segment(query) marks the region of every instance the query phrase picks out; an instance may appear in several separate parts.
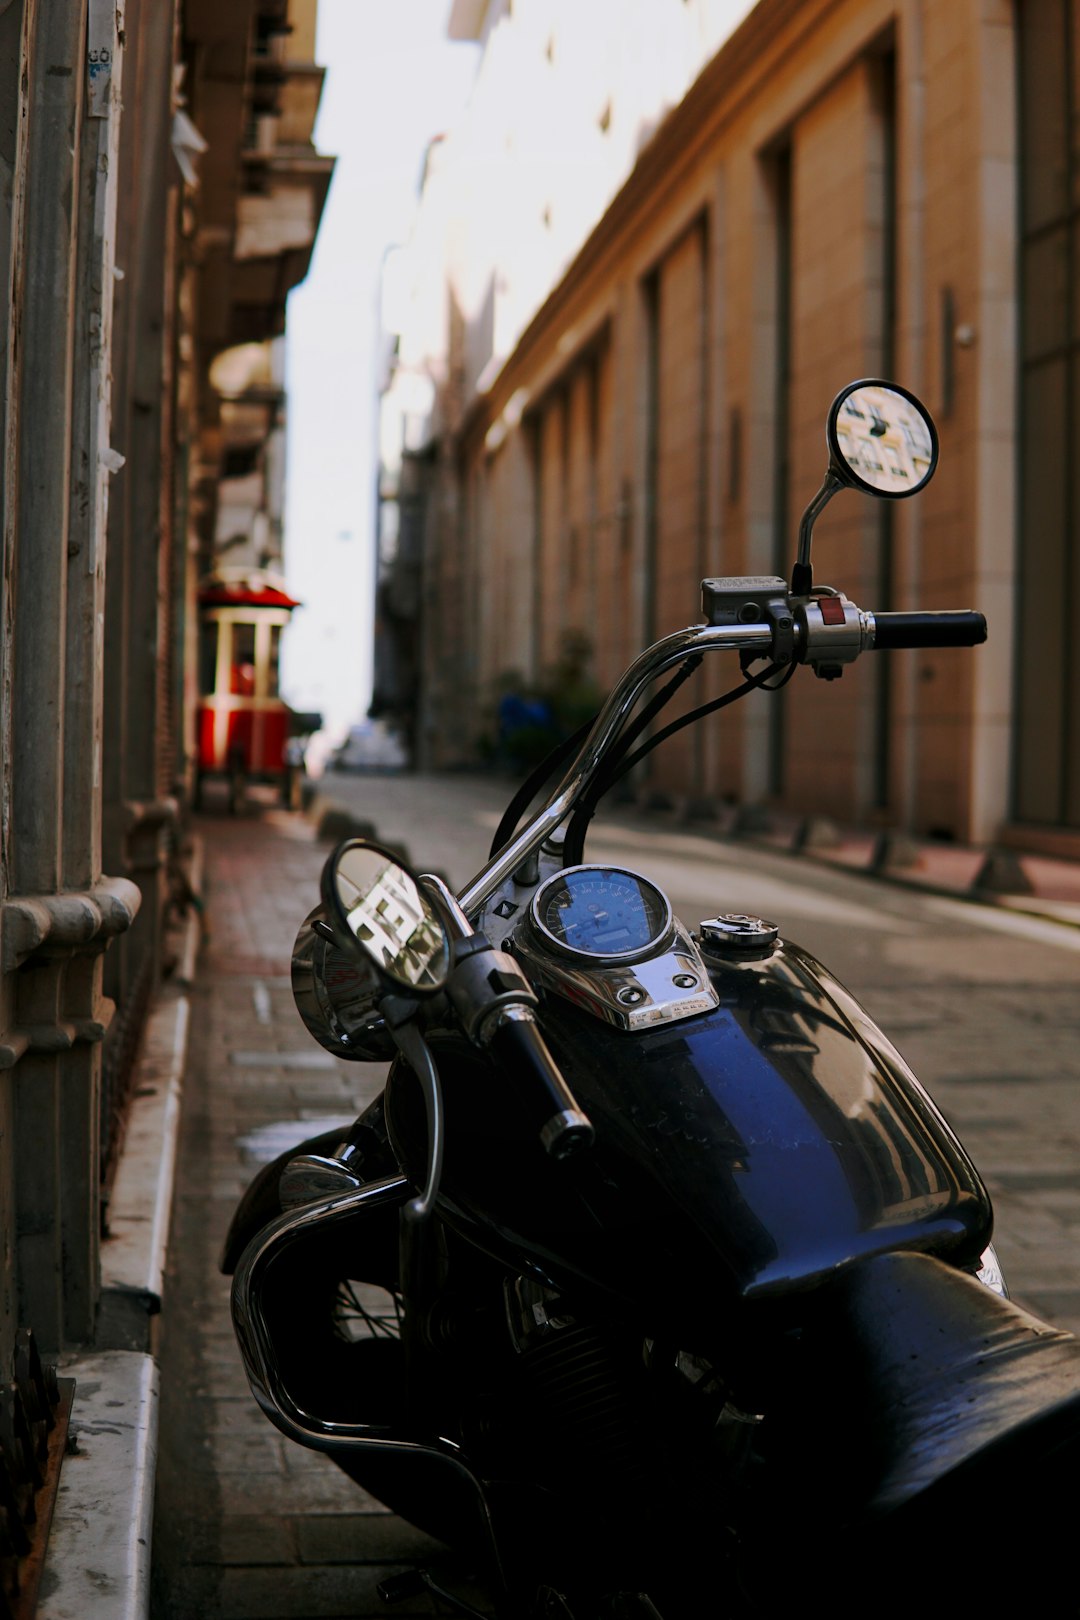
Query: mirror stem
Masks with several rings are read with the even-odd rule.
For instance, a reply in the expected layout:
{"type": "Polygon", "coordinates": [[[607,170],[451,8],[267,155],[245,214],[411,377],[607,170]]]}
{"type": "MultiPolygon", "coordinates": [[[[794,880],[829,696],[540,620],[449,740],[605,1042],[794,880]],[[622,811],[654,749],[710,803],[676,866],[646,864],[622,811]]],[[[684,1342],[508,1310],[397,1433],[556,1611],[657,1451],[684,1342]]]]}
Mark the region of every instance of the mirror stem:
{"type": "Polygon", "coordinates": [[[441,912],[443,920],[452,939],[462,939],[470,937],[475,930],[459,904],[457,898],[442,879],[437,874],[423,873],[418,876],[418,884],[433,900],[437,909],[441,912]]]}
{"type": "Polygon", "coordinates": [[[792,572],[791,593],[793,597],[805,597],[809,595],[813,580],[810,558],[812,534],[817,518],[836,492],[845,485],[830,466],[820,488],[803,513],[799,527],[797,559],[792,572]]]}
{"type": "Polygon", "coordinates": [[[441,1086],[433,1056],[423,1036],[414,1024],[407,1024],[394,1031],[395,1042],[417,1077],[424,1097],[428,1132],[428,1160],[426,1184],[422,1192],[405,1206],[404,1215],[411,1222],[425,1221],[433,1211],[441,1179],[445,1137],[445,1122],[441,1086]]]}

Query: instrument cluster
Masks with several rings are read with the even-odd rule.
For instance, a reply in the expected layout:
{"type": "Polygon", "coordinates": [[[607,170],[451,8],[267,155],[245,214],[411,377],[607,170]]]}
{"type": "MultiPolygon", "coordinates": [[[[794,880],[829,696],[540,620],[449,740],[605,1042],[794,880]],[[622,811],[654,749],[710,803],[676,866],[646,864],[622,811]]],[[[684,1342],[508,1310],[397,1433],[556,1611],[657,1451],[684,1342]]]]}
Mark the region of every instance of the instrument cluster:
{"type": "Polygon", "coordinates": [[[639,959],[661,948],[671,938],[673,923],[670,905],[659,888],[630,871],[604,866],[579,866],[558,871],[538,888],[529,906],[529,924],[542,943],[562,956],[615,965],[639,959]]]}
{"type": "MultiPolygon", "coordinates": [[[[538,885],[513,933],[510,946],[535,984],[570,1001],[585,1012],[630,1032],[693,1016],[714,1008],[719,1000],[697,946],[673,916],[667,897],[653,883],[630,871],[611,866],[581,865],[556,870],[538,885]]],[[[501,919],[509,910],[506,898],[492,910],[501,919]]]]}

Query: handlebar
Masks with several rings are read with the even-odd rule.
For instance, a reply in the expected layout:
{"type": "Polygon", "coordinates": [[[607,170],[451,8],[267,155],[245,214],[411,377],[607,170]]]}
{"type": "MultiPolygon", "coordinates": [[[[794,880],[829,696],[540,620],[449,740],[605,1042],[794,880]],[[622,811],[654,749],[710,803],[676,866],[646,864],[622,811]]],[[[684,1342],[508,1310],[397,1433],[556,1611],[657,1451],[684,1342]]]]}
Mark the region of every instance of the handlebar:
{"type": "Polygon", "coordinates": [[[986,640],[986,622],[979,613],[869,613],[838,593],[797,598],[788,593],[783,579],[753,579],[716,582],[739,599],[739,611],[726,616],[720,611],[711,623],[693,625],[668,635],[643,652],[626,671],[607,699],[582,747],[550,798],[480,871],[457,897],[467,916],[476,917],[490,896],[525,863],[581,802],[634,705],[650,683],[667,670],[701,654],[724,651],[809,664],[823,674],[833,674],[871,648],[975,646],[986,640]],[[754,621],[743,620],[743,612],[754,612],[754,621]]]}
{"type": "Polygon", "coordinates": [[[519,1084],[519,1094],[546,1151],[554,1159],[564,1159],[593,1143],[594,1128],[575,1100],[531,1015],[522,1010],[517,1016],[505,1016],[490,1040],[490,1050],[519,1084]]]}
{"type": "Polygon", "coordinates": [[[967,647],[983,644],[988,637],[984,614],[969,610],[964,611],[878,612],[873,614],[873,648],[880,649],[967,647]]]}
{"type": "Polygon", "coordinates": [[[750,651],[766,657],[772,648],[774,633],[771,625],[759,623],[734,627],[694,625],[668,635],[640,654],[613,689],[575,759],[551,797],[485,866],[457,896],[461,908],[469,917],[477,916],[487,899],[538,849],[545,838],[559,827],[580,800],[637,699],[652,680],[690,657],[710,650],[750,651]]]}

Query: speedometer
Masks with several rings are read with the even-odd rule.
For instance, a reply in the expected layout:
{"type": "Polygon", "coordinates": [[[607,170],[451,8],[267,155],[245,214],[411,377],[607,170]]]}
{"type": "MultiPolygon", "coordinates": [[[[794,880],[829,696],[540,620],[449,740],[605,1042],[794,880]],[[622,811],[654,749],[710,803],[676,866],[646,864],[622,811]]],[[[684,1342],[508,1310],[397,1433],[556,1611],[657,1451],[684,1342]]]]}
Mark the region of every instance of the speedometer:
{"type": "Polygon", "coordinates": [[[654,885],[626,870],[601,866],[577,866],[556,873],[538,889],[530,905],[530,923],[548,947],[573,957],[617,963],[642,958],[667,941],[672,931],[672,913],[665,896],[654,885]]]}

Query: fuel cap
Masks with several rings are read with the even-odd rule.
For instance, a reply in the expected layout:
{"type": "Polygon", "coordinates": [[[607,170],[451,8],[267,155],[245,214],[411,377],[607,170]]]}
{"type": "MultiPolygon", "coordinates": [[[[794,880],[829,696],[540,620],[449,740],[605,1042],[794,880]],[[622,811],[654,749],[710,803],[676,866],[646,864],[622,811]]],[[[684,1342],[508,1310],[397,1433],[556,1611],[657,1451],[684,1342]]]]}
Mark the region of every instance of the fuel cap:
{"type": "Polygon", "coordinates": [[[763,953],[771,950],[779,934],[779,926],[760,917],[744,914],[722,914],[699,923],[699,936],[701,947],[707,954],[740,955],[763,953]]]}

